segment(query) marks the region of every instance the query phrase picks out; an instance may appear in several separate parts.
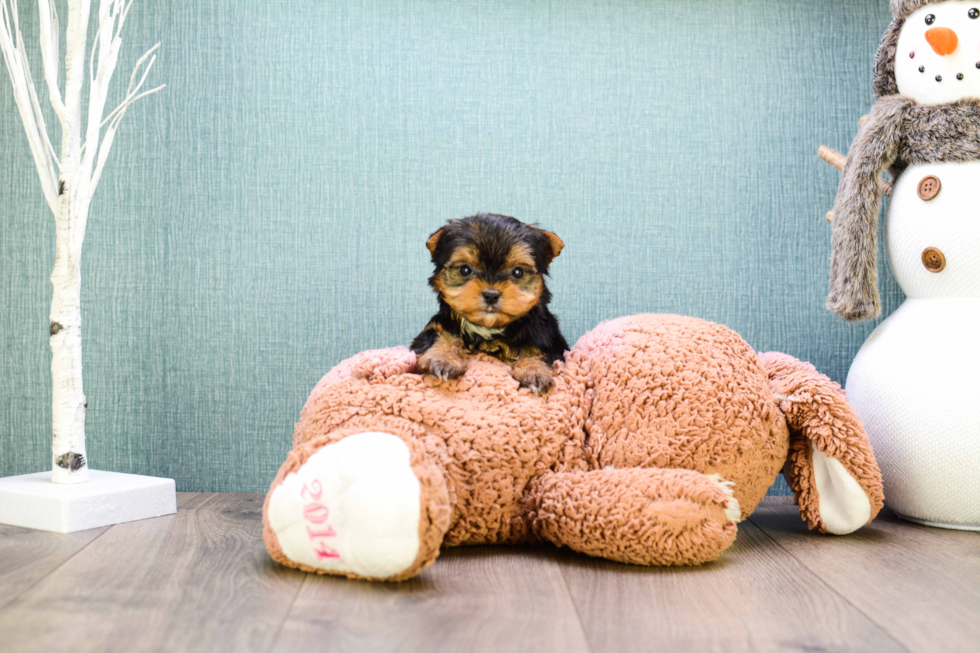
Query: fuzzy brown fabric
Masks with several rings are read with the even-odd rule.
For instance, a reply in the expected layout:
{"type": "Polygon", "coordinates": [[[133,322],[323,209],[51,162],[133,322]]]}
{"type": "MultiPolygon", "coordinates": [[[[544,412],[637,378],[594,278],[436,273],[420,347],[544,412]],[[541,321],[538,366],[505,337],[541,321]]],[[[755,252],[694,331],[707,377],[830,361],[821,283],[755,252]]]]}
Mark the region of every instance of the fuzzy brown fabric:
{"type": "Polygon", "coordinates": [[[829,457],[837,459],[864,490],[871,503],[871,521],[882,508],[884,500],[881,475],[873,452],[859,418],[848,403],[840,386],[817,372],[813,366],[781,353],[760,354],[760,359],[767,370],[771,386],[788,421],[791,436],[788,483],[793,490],[802,516],[808,523],[809,528],[827,532],[817,509],[819,504],[812,463],[812,445],[829,457]]]}
{"type": "MultiPolygon", "coordinates": [[[[408,443],[412,468],[422,485],[421,549],[414,565],[386,581],[407,578],[434,560],[440,546],[546,540],[593,555],[640,564],[677,565],[697,564],[717,558],[731,544],[739,517],[751,512],[786,461],[791,431],[771,387],[774,382],[783,390],[790,375],[797,396],[809,393],[835,409],[815,409],[792,422],[802,438],[847,433],[836,445],[822,444],[845,458],[848,448],[867,446],[859,424],[839,425],[844,397],[814,370],[787,356],[776,369],[768,357],[764,364],[738,335],[722,326],[679,316],[643,315],[606,322],[581,338],[555,370],[553,389],[539,398],[518,386],[505,363],[477,354],[461,379],[444,382],[414,373],[415,355],[404,347],[363,353],[335,367],[315,388],[301,414],[292,452],[273,483],[269,493],[314,452],[357,432],[384,430],[408,443]]],[[[271,555],[285,565],[298,566],[287,559],[268,525],[267,500],[265,540],[271,555]]],[[[801,503],[816,505],[816,493],[799,491],[801,503]]]]}
{"type": "Polygon", "coordinates": [[[420,441],[428,456],[443,468],[453,504],[451,524],[444,543],[448,545],[524,542],[530,534],[521,500],[531,479],[549,470],[563,471],[587,468],[582,452],[586,436],[580,427],[585,419],[582,388],[557,374],[554,388],[541,398],[519,388],[507,365],[488,355],[474,355],[464,377],[450,382],[416,374],[391,374],[416,359],[410,349],[396,348],[362,353],[333,370],[318,384],[303,410],[294,437],[294,448],[327,434],[348,434],[352,429],[384,431],[420,441]]]}
{"type": "Polygon", "coordinates": [[[735,497],[748,515],[771,487],[786,458],[788,433],[784,417],[774,403],[766,374],[752,348],[736,333],[725,327],[689,317],[674,316],[638,317],[608,321],[581,337],[569,355],[567,376],[585,379],[592,396],[591,409],[585,427],[588,434],[585,451],[590,469],[644,467],[689,469],[720,476],[735,483],[735,497]]]}
{"type": "Polygon", "coordinates": [[[724,514],[731,498],[721,486],[702,473],[682,469],[632,468],[569,473],[547,473],[535,481],[528,493],[534,532],[541,538],[589,555],[632,564],[669,566],[698,565],[716,559],[734,540],[738,526],[724,514]]]}

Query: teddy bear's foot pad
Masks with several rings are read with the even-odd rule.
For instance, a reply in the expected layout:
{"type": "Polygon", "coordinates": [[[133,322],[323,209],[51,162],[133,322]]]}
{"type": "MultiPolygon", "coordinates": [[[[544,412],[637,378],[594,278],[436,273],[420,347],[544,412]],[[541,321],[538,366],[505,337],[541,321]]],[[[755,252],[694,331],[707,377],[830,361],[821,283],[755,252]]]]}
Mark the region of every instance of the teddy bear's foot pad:
{"type": "Polygon", "coordinates": [[[420,546],[420,483],[411,466],[409,449],[400,438],[384,432],[366,432],[349,436],[338,442],[322,448],[273,490],[268,507],[268,522],[277,539],[285,557],[301,566],[341,574],[351,574],[368,578],[388,578],[403,572],[416,562],[420,546]]]}

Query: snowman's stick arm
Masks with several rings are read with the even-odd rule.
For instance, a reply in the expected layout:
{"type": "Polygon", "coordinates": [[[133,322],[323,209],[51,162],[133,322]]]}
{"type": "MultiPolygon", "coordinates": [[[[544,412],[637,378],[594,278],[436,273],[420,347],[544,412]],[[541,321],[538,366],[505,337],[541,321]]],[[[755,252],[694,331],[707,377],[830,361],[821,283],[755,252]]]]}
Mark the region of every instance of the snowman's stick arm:
{"type": "MultiPolygon", "coordinates": [[[[818,155],[822,160],[841,171],[843,171],[847,158],[843,155],[830,147],[821,145],[818,150],[818,155]]],[[[892,184],[882,178],[878,178],[878,185],[879,189],[883,195],[890,196],[893,188],[892,184]]],[[[832,210],[827,212],[826,218],[828,222],[832,222],[834,215],[834,211],[832,210]]]]}

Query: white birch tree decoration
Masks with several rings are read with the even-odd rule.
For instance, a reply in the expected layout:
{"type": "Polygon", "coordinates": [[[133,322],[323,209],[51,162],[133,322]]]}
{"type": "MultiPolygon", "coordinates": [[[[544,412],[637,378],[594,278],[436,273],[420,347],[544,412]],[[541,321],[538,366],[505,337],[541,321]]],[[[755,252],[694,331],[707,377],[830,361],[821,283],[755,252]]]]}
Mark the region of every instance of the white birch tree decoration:
{"type": "Polygon", "coordinates": [[[64,87],[59,87],[60,24],[52,0],[38,0],[41,62],[50,103],[61,129],[60,158],[49,134],[21,34],[17,0],[0,0],[0,47],[13,89],[13,95],[27,138],[46,202],[55,217],[56,243],[49,339],[52,355],[52,472],[0,478],[0,523],[61,532],[70,532],[177,512],[174,480],[89,469],[85,449],[85,420],[87,407],[82,381],[80,289],[80,259],[89,209],[121,121],[132,103],[165,87],[142,90],[154,61],[157,44],[136,61],[124,98],[116,108],[105,113],[108,87],[116,67],[121,43],[121,33],[133,0],[100,0],[92,50],[86,48],[92,0],[67,0],[68,20],[65,34],[64,87]],[[83,121],[82,98],[88,82],[88,104],[83,121]]]}
{"type": "Polygon", "coordinates": [[[22,121],[47,205],[54,215],[56,227],[56,257],[51,279],[53,294],[50,315],[50,345],[52,353],[52,481],[56,483],[83,483],[89,479],[85,445],[85,421],[87,405],[82,383],[80,288],[80,259],[90,205],[114,141],[120,122],[133,102],[163,89],[164,85],[142,90],[155,58],[156,45],[136,61],[124,99],[114,110],[105,113],[108,89],[117,64],[123,27],[134,0],[99,0],[98,25],[90,52],[86,50],[92,0],[69,0],[64,59],[64,86],[59,86],[60,21],[52,0],[38,0],[40,53],[49,102],[60,125],[61,139],[60,157],[54,150],[39,100],[20,28],[17,0],[0,0],[0,46],[13,89],[13,97],[22,121]],[[88,106],[83,120],[82,99],[86,81],[88,85],[88,106]]]}

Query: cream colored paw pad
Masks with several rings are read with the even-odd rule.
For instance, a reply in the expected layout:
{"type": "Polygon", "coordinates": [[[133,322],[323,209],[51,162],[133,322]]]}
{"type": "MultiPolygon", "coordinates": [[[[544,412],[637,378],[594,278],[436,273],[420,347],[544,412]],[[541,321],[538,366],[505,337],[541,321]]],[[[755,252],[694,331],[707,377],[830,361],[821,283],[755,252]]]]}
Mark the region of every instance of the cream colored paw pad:
{"type": "Polygon", "coordinates": [[[366,432],[350,436],[317,452],[273,490],[269,506],[269,523],[276,535],[285,556],[294,562],[316,568],[376,578],[390,577],[405,570],[415,562],[419,550],[420,484],[410,465],[410,453],[405,443],[395,435],[379,432],[366,432]]]}
{"type": "Polygon", "coordinates": [[[724,512],[728,520],[734,523],[738,523],[742,521],[742,515],[740,505],[738,500],[734,495],[734,490],[735,482],[724,479],[718,474],[711,474],[707,477],[722,489],[728,497],[728,501],[724,512]]]}
{"type": "Polygon", "coordinates": [[[870,499],[857,481],[837,459],[827,456],[813,444],[812,449],[812,459],[814,478],[818,495],[818,511],[827,531],[833,534],[848,534],[860,528],[870,520],[871,514],[870,499]]]}

